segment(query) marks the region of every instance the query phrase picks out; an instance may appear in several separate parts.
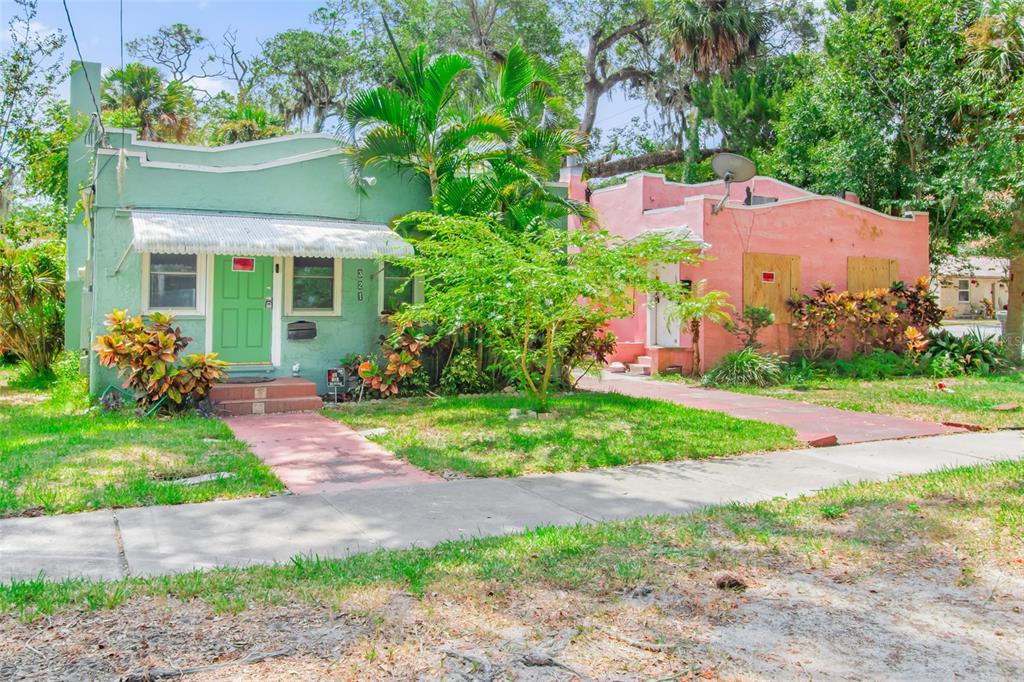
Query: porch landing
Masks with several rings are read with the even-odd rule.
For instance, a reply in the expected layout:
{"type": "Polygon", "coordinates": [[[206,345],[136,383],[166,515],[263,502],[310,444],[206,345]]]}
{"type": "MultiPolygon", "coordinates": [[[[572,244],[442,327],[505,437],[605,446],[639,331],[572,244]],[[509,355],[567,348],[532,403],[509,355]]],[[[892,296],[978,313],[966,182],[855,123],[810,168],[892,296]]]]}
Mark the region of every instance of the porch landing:
{"type": "Polygon", "coordinates": [[[290,413],[230,417],[225,420],[239,439],[248,443],[254,453],[270,466],[289,490],[297,494],[330,493],[369,488],[443,482],[442,478],[423,471],[397,458],[391,453],[340,422],[328,419],[316,413],[290,413]]]}
{"type": "Polygon", "coordinates": [[[794,401],[737,393],[725,390],[709,389],[602,372],[601,380],[585,375],[578,385],[581,389],[598,392],[614,392],[632,396],[666,400],[690,407],[718,411],[737,417],[780,424],[794,428],[798,439],[812,446],[824,446],[959,433],[965,430],[940,424],[876,414],[843,410],[794,401]]]}

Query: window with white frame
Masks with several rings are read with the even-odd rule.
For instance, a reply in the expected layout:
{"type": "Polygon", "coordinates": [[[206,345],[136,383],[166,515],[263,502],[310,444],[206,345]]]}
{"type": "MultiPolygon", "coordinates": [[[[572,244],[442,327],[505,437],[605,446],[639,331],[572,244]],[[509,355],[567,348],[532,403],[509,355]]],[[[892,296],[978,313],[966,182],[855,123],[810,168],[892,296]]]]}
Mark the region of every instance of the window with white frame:
{"type": "Polygon", "coordinates": [[[307,315],[339,315],[341,304],[341,260],[332,258],[310,257],[293,257],[286,262],[285,293],[286,314],[307,315]]]}
{"type": "Polygon", "coordinates": [[[970,302],[970,282],[966,279],[960,279],[958,282],[958,291],[957,289],[958,302],[970,302]]]}
{"type": "Polygon", "coordinates": [[[146,296],[145,307],[149,310],[198,310],[201,298],[200,258],[194,254],[153,254],[146,254],[144,261],[146,296]]]}

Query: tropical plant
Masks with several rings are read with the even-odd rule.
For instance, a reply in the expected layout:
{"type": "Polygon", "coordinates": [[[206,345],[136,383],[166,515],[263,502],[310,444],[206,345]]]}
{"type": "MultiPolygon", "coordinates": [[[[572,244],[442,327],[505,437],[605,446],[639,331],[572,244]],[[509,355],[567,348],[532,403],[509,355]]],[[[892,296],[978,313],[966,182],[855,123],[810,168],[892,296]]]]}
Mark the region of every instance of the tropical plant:
{"type": "Polygon", "coordinates": [[[785,363],[778,355],[771,353],[761,353],[752,347],[746,347],[739,351],[728,353],[702,377],[701,384],[718,387],[741,386],[767,387],[779,384],[783,380],[785,363]]]}
{"type": "Polygon", "coordinates": [[[179,327],[174,326],[174,316],[153,312],[144,319],[141,315],[132,316],[125,310],[116,309],[106,316],[105,324],[108,334],[98,336],[93,347],[102,366],[115,368],[124,380],[123,387],[134,393],[138,402],[145,407],[154,407],[162,402],[175,407],[193,406],[208,396],[213,386],[227,379],[227,363],[218,359],[216,353],[194,354],[182,357],[182,352],[192,339],[183,335],[179,327]]]}
{"type": "Polygon", "coordinates": [[[701,373],[701,348],[700,339],[703,320],[718,324],[725,325],[730,322],[729,311],[734,310],[733,306],[726,301],[728,294],[717,290],[706,291],[706,280],[701,280],[688,287],[681,284],[677,295],[670,297],[672,303],[669,314],[670,319],[688,327],[692,340],[693,355],[692,372],[695,376],[701,373]]]}
{"type": "Polygon", "coordinates": [[[12,353],[25,362],[32,374],[44,374],[49,370],[52,360],[63,346],[64,283],[63,243],[51,242],[34,246],[13,246],[0,242],[0,353],[12,353]]]}
{"type": "Polygon", "coordinates": [[[393,87],[380,87],[357,93],[349,103],[346,112],[348,123],[361,134],[357,142],[348,149],[357,178],[366,170],[375,167],[395,168],[419,174],[427,180],[432,197],[436,194],[440,179],[471,168],[485,159],[499,155],[501,144],[510,138],[513,123],[503,114],[492,110],[470,111],[459,105],[457,80],[473,71],[473,62],[465,55],[451,54],[430,58],[425,45],[419,45],[402,63],[402,68],[393,87]]]}
{"type": "Polygon", "coordinates": [[[506,371],[516,378],[542,411],[546,409],[556,370],[583,327],[626,315],[633,305],[629,289],[668,292],[668,285],[651,276],[651,262],[697,262],[699,258],[692,243],[659,234],[628,241],[596,229],[566,230],[552,227],[538,216],[524,229],[511,229],[493,218],[450,216],[420,213],[407,218],[422,237],[415,240],[416,254],[398,262],[424,283],[424,302],[402,308],[395,318],[423,321],[436,325],[440,335],[454,334],[467,327],[480,328],[506,371]]]}
{"type": "Polygon", "coordinates": [[[803,294],[786,302],[792,317],[792,326],[796,331],[798,343],[804,357],[813,362],[827,355],[836,354],[847,330],[850,315],[847,292],[836,292],[830,283],[821,283],[814,288],[813,297],[803,294]]]}
{"type": "Polygon", "coordinates": [[[251,103],[240,103],[234,108],[223,113],[219,122],[213,133],[213,141],[217,144],[231,144],[271,138],[282,135],[286,132],[283,119],[274,115],[258,105],[251,103]]]}
{"type": "Polygon", "coordinates": [[[734,68],[756,55],[768,26],[767,14],[747,0],[683,0],[666,4],[660,27],[671,44],[676,61],[686,64],[698,78],[706,79],[714,74],[720,74],[728,78],[734,68]]]}
{"type": "Polygon", "coordinates": [[[140,136],[142,140],[155,140],[168,139],[180,142],[185,140],[195,126],[194,113],[195,106],[191,89],[179,80],[165,81],[159,69],[136,62],[112,70],[103,80],[101,87],[101,98],[103,109],[109,112],[131,112],[137,117],[140,136]]]}
{"type": "Polygon", "coordinates": [[[984,336],[974,329],[959,338],[947,330],[940,330],[929,335],[927,349],[921,358],[944,367],[953,366],[957,367],[960,373],[970,373],[986,375],[999,372],[1008,368],[1009,364],[1006,360],[1006,349],[996,340],[984,336]]]}
{"type": "Polygon", "coordinates": [[[583,326],[568,346],[561,360],[562,384],[566,387],[575,388],[579,381],[595,367],[602,367],[608,363],[608,359],[615,350],[617,343],[616,335],[599,324],[589,324],[583,326]],[[578,377],[572,377],[574,371],[578,372],[578,377]]]}

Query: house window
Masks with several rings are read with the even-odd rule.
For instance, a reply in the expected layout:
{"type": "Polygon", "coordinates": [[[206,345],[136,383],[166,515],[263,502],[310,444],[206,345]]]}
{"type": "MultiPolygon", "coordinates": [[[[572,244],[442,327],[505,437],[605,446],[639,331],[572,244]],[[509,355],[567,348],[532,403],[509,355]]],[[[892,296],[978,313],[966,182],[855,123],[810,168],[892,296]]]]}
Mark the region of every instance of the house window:
{"type": "Polygon", "coordinates": [[[410,304],[414,302],[414,287],[408,269],[389,263],[385,263],[382,274],[382,314],[391,314],[400,309],[403,304],[410,304]]]}
{"type": "Polygon", "coordinates": [[[340,260],[331,258],[307,257],[296,257],[289,260],[286,265],[285,291],[286,303],[286,314],[319,315],[340,315],[341,283],[340,260]]]}
{"type": "Polygon", "coordinates": [[[144,269],[147,274],[147,299],[145,307],[149,310],[197,310],[200,298],[199,289],[200,278],[198,257],[194,254],[147,254],[144,264],[144,269]]]}
{"type": "Polygon", "coordinates": [[[958,282],[958,288],[957,292],[958,302],[963,302],[965,303],[970,302],[970,282],[966,279],[960,279],[958,282]]]}

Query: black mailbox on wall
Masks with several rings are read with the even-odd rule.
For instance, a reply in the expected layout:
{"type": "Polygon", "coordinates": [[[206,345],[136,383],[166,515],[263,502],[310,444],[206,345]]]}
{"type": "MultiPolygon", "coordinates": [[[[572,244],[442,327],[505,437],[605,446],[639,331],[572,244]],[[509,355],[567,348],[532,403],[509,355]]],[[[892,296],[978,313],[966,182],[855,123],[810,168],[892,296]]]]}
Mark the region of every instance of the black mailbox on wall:
{"type": "Polygon", "coordinates": [[[315,339],[317,335],[317,331],[316,322],[300,320],[287,324],[287,336],[288,340],[306,340],[315,339]]]}

